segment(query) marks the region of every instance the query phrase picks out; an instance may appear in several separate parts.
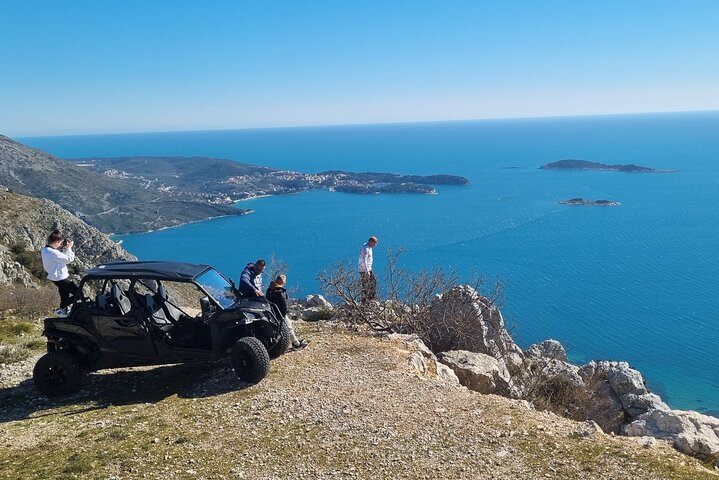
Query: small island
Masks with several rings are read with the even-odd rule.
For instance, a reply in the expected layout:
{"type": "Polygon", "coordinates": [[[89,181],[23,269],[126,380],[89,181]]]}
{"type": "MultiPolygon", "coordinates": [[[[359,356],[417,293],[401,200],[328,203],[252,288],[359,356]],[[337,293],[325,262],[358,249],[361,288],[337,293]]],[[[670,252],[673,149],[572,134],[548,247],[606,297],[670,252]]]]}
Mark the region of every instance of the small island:
{"type": "Polygon", "coordinates": [[[612,165],[583,160],[565,159],[540,166],[539,169],[556,170],[604,170],[625,172],[632,173],[670,173],[677,172],[677,170],[663,170],[632,164],[616,164],[612,165]]]}
{"type": "Polygon", "coordinates": [[[574,198],[558,202],[563,205],[581,205],[604,206],[617,206],[621,205],[619,202],[602,199],[598,200],[592,200],[580,198],[574,198]]]}

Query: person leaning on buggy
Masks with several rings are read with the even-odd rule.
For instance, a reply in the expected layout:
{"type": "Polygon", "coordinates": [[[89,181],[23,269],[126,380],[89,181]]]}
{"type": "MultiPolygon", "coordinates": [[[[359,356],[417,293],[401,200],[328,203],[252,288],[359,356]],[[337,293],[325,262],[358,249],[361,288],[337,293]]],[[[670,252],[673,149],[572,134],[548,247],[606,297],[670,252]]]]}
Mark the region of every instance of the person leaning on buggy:
{"type": "Polygon", "coordinates": [[[307,346],[307,341],[298,338],[295,333],[292,321],[288,315],[288,297],[287,290],[283,287],[286,283],[286,275],[280,274],[271,282],[266,294],[266,298],[271,302],[277,306],[288,327],[290,334],[291,344],[294,349],[300,349],[307,346]]]}
{"type": "Polygon", "coordinates": [[[262,287],[262,273],[265,269],[266,263],[264,259],[259,259],[254,263],[248,263],[240,275],[239,290],[240,294],[245,297],[259,297],[263,296],[262,287]]]}

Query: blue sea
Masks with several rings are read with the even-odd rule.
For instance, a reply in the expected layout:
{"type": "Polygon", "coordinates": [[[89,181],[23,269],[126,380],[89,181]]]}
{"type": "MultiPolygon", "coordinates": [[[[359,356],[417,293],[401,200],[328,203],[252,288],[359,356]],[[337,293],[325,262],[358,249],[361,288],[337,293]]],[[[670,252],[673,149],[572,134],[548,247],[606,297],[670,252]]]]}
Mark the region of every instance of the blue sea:
{"type": "Polygon", "coordinates": [[[239,205],[256,211],[248,216],[222,218],[146,234],[120,236],[126,248],[142,259],[170,259],[209,263],[236,279],[246,262],[273,256],[288,263],[288,282],[298,296],[319,291],[316,273],[338,260],[354,261],[361,245],[371,234],[380,237],[375,260],[380,279],[387,249],[406,248],[400,264],[411,270],[439,267],[457,270],[463,279],[476,272],[505,282],[502,310],[516,340],[523,348],[549,337],[564,343],[573,362],[581,363],[594,359],[623,360],[643,373],[650,387],[675,408],[719,414],[719,123],[719,112],[691,113],[245,130],[20,138],[22,142],[61,157],[152,155],[202,155],[307,172],[333,169],[421,174],[447,173],[469,177],[470,186],[438,186],[439,195],[354,195],[320,191],[250,200],[239,205]],[[680,170],[676,173],[635,174],[606,171],[551,171],[538,169],[542,164],[568,158],[680,170]],[[565,206],[558,202],[573,197],[619,201],[619,207],[565,206]]]}

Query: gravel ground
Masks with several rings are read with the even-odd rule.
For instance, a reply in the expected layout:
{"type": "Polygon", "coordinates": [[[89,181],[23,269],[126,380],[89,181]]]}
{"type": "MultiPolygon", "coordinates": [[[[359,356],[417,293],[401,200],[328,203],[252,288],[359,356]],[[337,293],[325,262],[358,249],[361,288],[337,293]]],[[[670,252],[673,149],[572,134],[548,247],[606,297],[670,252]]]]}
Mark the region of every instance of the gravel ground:
{"type": "Polygon", "coordinates": [[[89,375],[80,393],[52,402],[38,394],[28,377],[33,361],[0,368],[0,478],[203,479],[363,478],[380,479],[532,479],[543,478],[610,479],[717,478],[716,474],[696,460],[677,453],[666,444],[605,435],[591,426],[530,409],[525,403],[490,395],[480,395],[461,387],[418,375],[408,364],[409,352],[404,344],[322,323],[297,322],[301,334],[311,342],[306,349],[289,353],[272,362],[271,374],[258,385],[241,384],[227,365],[181,365],[113,370],[89,375]]]}

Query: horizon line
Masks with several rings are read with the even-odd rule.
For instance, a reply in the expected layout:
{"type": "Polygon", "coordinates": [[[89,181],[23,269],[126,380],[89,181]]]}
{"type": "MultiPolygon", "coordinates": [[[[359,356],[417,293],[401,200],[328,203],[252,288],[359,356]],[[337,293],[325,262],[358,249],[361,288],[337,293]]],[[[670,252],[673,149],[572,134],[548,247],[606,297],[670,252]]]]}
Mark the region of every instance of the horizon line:
{"type": "Polygon", "coordinates": [[[592,117],[609,117],[630,116],[697,113],[712,113],[719,112],[719,109],[709,109],[705,110],[671,110],[653,111],[610,113],[575,114],[567,115],[538,115],[503,117],[491,117],[456,119],[424,120],[412,120],[404,121],[343,123],[311,124],[263,126],[231,128],[209,128],[174,130],[119,131],[113,132],[78,133],[31,135],[17,135],[9,138],[20,138],[24,139],[58,137],[88,136],[123,135],[139,135],[148,134],[171,133],[211,132],[232,131],[272,130],[289,129],[304,129],[338,127],[383,126],[446,123],[525,120],[585,118],[592,117]]]}

